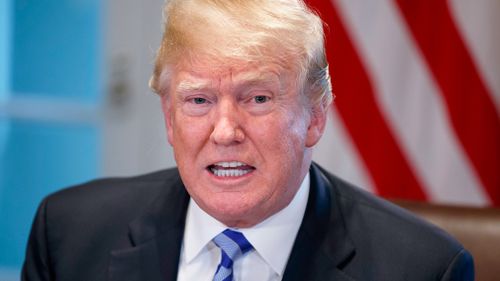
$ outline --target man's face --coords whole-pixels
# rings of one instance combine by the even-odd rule
[[[318,141],[322,133],[324,125],[324,113],[312,116],[292,79],[293,72],[274,64],[259,66],[248,64],[237,67],[212,69],[209,63],[199,62],[195,64],[186,64],[172,75],[168,96],[162,99],[169,141],[173,147],[176,160],[182,179],[189,193],[199,206],[212,216],[229,226],[238,227],[246,227],[254,225],[287,206],[295,194],[310,165],[311,157],[310,147]]]

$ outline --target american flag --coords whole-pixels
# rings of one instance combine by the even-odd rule
[[[422,200],[442,203],[484,206],[500,206],[500,19],[500,0],[308,0],[308,4],[320,15],[326,24],[325,30],[333,89],[336,97],[325,135],[315,151],[315,160],[346,179],[383,197]]]

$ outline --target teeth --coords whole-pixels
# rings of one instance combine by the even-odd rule
[[[219,177],[239,177],[244,175],[252,171],[253,169],[252,167],[247,164],[242,162],[236,161],[223,161],[214,164],[210,166],[210,171],[215,175]]]
[[[219,177],[237,177],[242,176],[250,172],[251,170],[232,169],[228,170],[222,169],[211,168],[211,170],[213,173],[215,175]]]
[[[246,164],[241,162],[236,161],[233,161],[229,162],[221,162],[215,163],[215,165],[220,166],[224,168],[233,168],[243,166],[247,165]]]

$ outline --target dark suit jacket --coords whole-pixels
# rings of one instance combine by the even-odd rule
[[[61,191],[49,196],[41,203],[33,225],[22,274],[22,280],[95,281],[147,281],[176,280],[185,219],[189,197],[176,169],[172,169],[132,178],[99,180]],[[316,280],[327,281],[368,280],[398,281],[405,280],[473,280],[473,268],[471,256],[459,243],[442,231],[421,221],[403,210],[358,189],[332,175],[313,164],[311,168],[311,187],[306,211],[282,280]]]

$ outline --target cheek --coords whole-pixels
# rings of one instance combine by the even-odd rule
[[[171,143],[173,147],[175,156],[178,164],[182,165],[182,163],[187,161],[199,153],[203,144],[205,141],[206,129],[204,128],[203,121],[199,119],[199,122],[194,122],[188,118],[177,115],[173,118],[172,125],[172,138]]]
[[[260,124],[269,124],[266,126],[260,126],[261,129],[264,128],[262,135],[262,149],[264,156],[270,160],[269,163],[274,166],[274,171],[278,171],[280,173],[288,173],[292,170],[296,170],[295,165],[301,165],[304,152],[307,130],[304,118],[298,114],[288,113],[280,116],[276,116],[267,122],[259,123]]]
[[[274,129],[279,133],[279,137],[280,141],[285,148],[290,152],[295,151],[303,151],[305,147],[305,143],[307,132],[305,116],[303,114],[299,114],[295,112],[290,112],[290,110],[286,116],[287,117],[283,117],[283,121],[278,128]]]
[[[189,117],[179,112],[174,116],[173,125],[173,134],[176,138],[178,143],[183,144],[189,143],[197,141],[201,141],[203,136],[209,135],[209,128],[207,118],[197,118]]]

